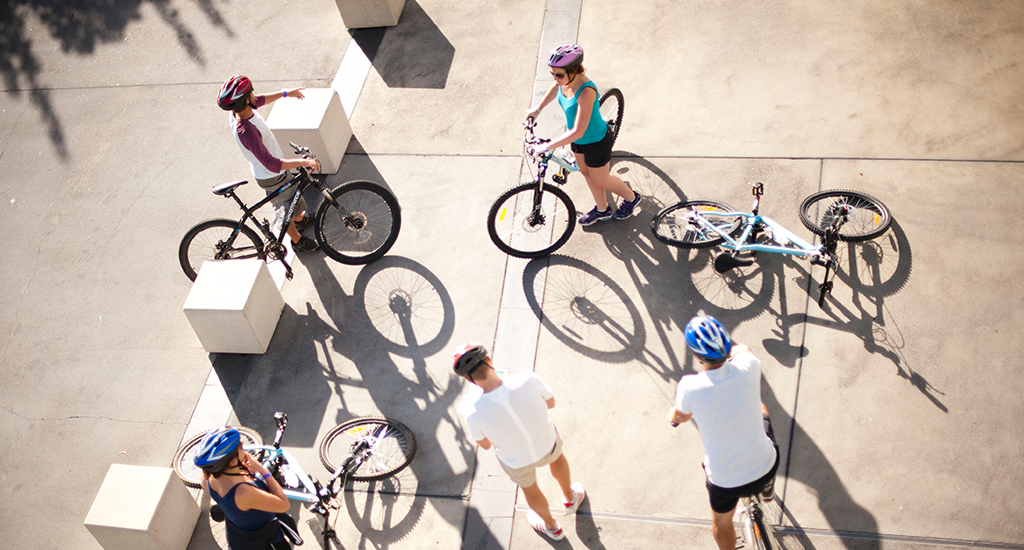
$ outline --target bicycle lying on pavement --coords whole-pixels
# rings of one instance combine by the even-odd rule
[[[525,124],[524,144],[525,154],[535,174],[532,182],[522,183],[503,192],[493,204],[488,214],[487,225],[489,235],[493,243],[506,254],[522,258],[534,258],[550,254],[565,244],[576,226],[576,210],[573,202],[560,186],[565,184],[569,173],[580,171],[570,151],[564,155],[551,151],[545,153],[540,146],[552,140],[539,138],[535,134],[536,121],[531,117]],[[621,91],[612,87],[599,99],[599,109],[611,132],[613,146],[621,125],[623,110],[623,100]],[[552,161],[560,168],[551,178],[557,186],[545,182],[548,167]]]
[[[396,241],[401,225],[401,214],[397,199],[389,190],[372,181],[353,181],[328,189],[304,167],[299,167],[297,176],[250,208],[237,196],[235,189],[249,182],[245,180],[214,186],[213,194],[234,199],[243,212],[239,220],[215,219],[202,222],[189,230],[179,245],[179,262],[186,275],[194,281],[203,262],[210,259],[220,260],[254,258],[279,260],[285,265],[287,279],[292,279],[293,273],[286,260],[287,250],[284,244],[289,220],[295,217],[298,201],[304,191],[312,185],[325,196],[314,217],[315,236],[320,248],[331,258],[343,264],[356,265],[369,263],[385,255]],[[252,213],[296,185],[299,189],[288,205],[285,215],[272,224],[265,219],[260,224]],[[309,149],[290,143],[298,155],[312,159]],[[251,220],[267,242],[248,224]]]
[[[348,480],[364,482],[380,480],[396,475],[408,466],[416,454],[417,444],[410,429],[394,419],[379,417],[359,417],[337,425],[324,436],[319,447],[319,456],[324,467],[333,474],[325,486],[307,474],[289,451],[280,447],[287,422],[287,414],[277,411],[274,416],[277,428],[272,445],[263,445],[261,434],[250,428],[237,426],[245,450],[266,467],[282,487],[287,498],[308,504],[308,509],[324,518],[323,547],[328,548],[328,541],[340,542],[330,520],[331,511],[340,509],[335,499],[344,491]],[[202,488],[203,474],[193,463],[195,453],[206,434],[202,433],[189,439],[175,453],[171,467],[187,487]],[[216,521],[215,512],[211,508],[211,515]]]
[[[878,200],[864,193],[848,190],[829,190],[817,192],[804,199],[799,210],[801,222],[812,232],[822,237],[822,243],[816,246],[806,242],[773,220],[759,214],[759,203],[765,186],[758,181],[752,185],[753,202],[752,213],[739,212],[725,203],[706,200],[683,201],[664,209],[655,216],[651,227],[655,237],[666,244],[682,248],[701,248],[720,246],[725,249],[715,256],[714,267],[719,274],[734,268],[752,265],[754,258],[739,258],[740,254],[761,252],[782,254],[809,258],[813,264],[825,267],[825,275],[819,289],[818,307],[824,307],[825,296],[833,289],[833,280],[837,267],[837,241],[862,242],[882,235],[893,222],[888,208]],[[762,234],[768,239],[768,243],[758,241]]]

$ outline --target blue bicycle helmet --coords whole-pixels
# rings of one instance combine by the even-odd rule
[[[710,316],[696,316],[688,324],[685,329],[685,336],[687,344],[694,354],[709,363],[717,363],[725,360],[731,351],[732,343],[728,332],[719,321]]]
[[[237,456],[237,450],[241,442],[239,432],[235,428],[222,427],[210,431],[201,441],[194,457],[194,464],[198,467],[209,473],[219,472],[225,468],[232,458]]]

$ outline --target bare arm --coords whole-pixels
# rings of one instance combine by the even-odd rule
[[[552,410],[555,406],[555,399],[553,395],[551,398],[546,400],[547,408]]]
[[[492,442],[490,442],[488,438],[487,439],[486,437],[482,439],[475,442],[479,445],[479,446],[485,450],[489,450],[492,446]]]
[[[301,87],[290,90],[282,90],[282,91],[270,94],[265,94],[265,102],[270,103],[275,101],[284,97],[293,97],[299,99],[304,99],[304,95],[302,91],[306,88]]]
[[[243,511],[253,509],[276,513],[287,512],[290,508],[290,504],[278,482],[271,476],[266,476],[266,481],[269,491],[265,491],[248,484],[241,484],[236,491],[235,502],[239,509]],[[244,464],[249,471],[258,476],[263,476],[268,473],[268,469],[254,459],[246,451]]]
[[[539,114],[540,111],[553,101],[558,88],[558,84],[552,84],[541,100],[540,103],[529,111],[526,118],[536,118]]]
[[[574,126],[574,128],[555,140],[547,144],[546,148],[550,150],[567,145],[583,137],[586,132],[591,116],[592,111],[597,101],[597,92],[591,87],[586,87],[580,94],[577,101],[578,106]]]
[[[675,424],[681,424],[686,422],[690,420],[693,415],[680,412],[676,407],[671,407],[669,415],[669,422]]]

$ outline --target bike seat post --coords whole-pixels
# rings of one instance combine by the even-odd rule
[[[757,216],[759,212],[759,203],[761,195],[763,195],[763,183],[757,182],[752,185],[752,193],[755,198],[753,203],[752,210],[753,215]]]

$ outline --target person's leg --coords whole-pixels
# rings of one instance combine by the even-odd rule
[[[566,502],[572,502],[574,498],[574,494],[572,487],[570,466],[563,452],[556,460],[549,465],[552,475],[558,483],[563,493]]]
[[[595,202],[597,209],[601,211],[607,210],[609,206],[605,189],[597,186],[591,174],[591,169],[584,163],[584,155],[581,153],[576,153],[576,160],[581,174],[584,178]]]
[[[539,487],[539,484],[535,482],[528,487],[521,487],[523,493],[530,509],[543,519],[546,526],[549,530],[554,531],[560,528],[558,523],[551,514],[548,500]]]
[[[713,521],[712,528],[714,538],[720,550],[735,550],[737,539],[733,520],[735,508],[727,513],[720,513],[713,510]]]
[[[610,191],[614,194],[628,201],[634,200],[635,196],[634,192],[630,189],[622,179],[617,176],[610,173],[610,162],[600,167],[588,167],[589,180],[587,179],[588,184],[592,189],[592,194],[594,187],[600,188],[603,197],[605,190]]]

